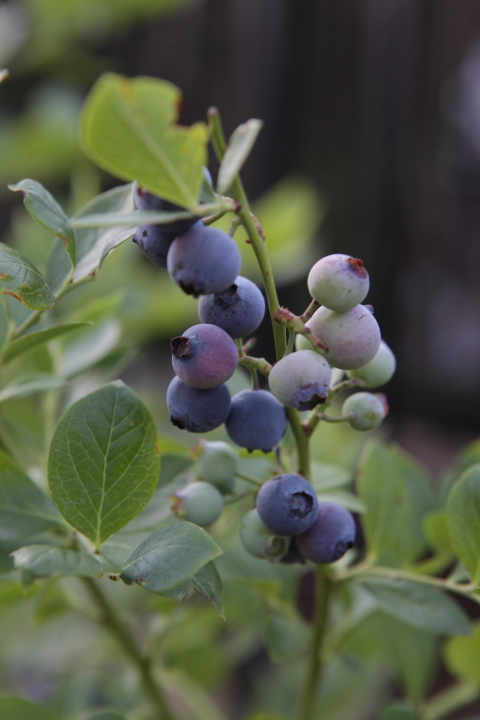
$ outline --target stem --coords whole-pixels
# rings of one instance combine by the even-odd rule
[[[297,449],[298,473],[308,479],[310,475],[310,457],[309,438],[305,431],[298,413],[294,408],[286,408],[288,418],[295,440]]]
[[[241,479],[254,485],[258,487],[262,487],[262,482],[261,482],[255,478],[247,474],[240,472],[236,472],[235,475]]]
[[[315,589],[316,597],[315,620],[315,631],[312,644],[309,667],[305,685],[301,698],[301,705],[298,720],[312,720],[314,711],[317,692],[321,677],[322,665],[320,650],[325,633],[328,614],[330,587],[329,579],[326,575],[323,567],[320,566],[316,568],[316,585]]]
[[[448,715],[453,711],[477,699],[479,692],[478,686],[474,684],[465,682],[461,682],[450,686],[427,701],[420,710],[420,717],[424,720],[438,720]]]
[[[101,613],[100,622],[114,635],[126,654],[137,667],[145,690],[156,709],[156,719],[161,720],[174,720],[161,690],[153,677],[149,659],[142,655],[105,596],[96,581],[89,577],[83,577],[83,581]]]
[[[317,413],[317,417],[321,420],[331,423],[340,423],[345,422],[355,417],[355,415],[353,412],[343,416],[329,416],[324,413]]]
[[[318,308],[320,307],[320,303],[317,300],[313,299],[305,311],[300,317],[300,318],[303,322],[307,322],[313,315]]]

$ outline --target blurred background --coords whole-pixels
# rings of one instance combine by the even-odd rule
[[[317,0],[7,0],[0,3],[0,66],[9,67],[12,75],[0,91],[0,228],[4,240],[26,251],[41,264],[41,233],[24,214],[20,198],[8,192],[6,185],[29,176],[41,181],[72,211],[97,192],[118,183],[96,170],[82,154],[77,141],[77,117],[84,97],[102,70],[113,70],[131,76],[145,74],[171,80],[185,92],[181,120],[186,124],[202,119],[211,104],[221,109],[227,134],[249,117],[261,117],[266,124],[243,173],[247,189],[267,230],[283,304],[300,313],[308,302],[304,278],[311,260],[333,251],[362,257],[371,275],[371,301],[385,338],[398,357],[398,372],[388,391],[391,408],[390,432],[436,472],[447,463],[455,450],[479,431],[480,369],[480,4],[471,0]],[[134,364],[136,381],[155,382],[157,363],[168,363],[165,341],[196,317],[192,302],[181,296],[164,312],[172,286],[129,247],[109,260],[95,289],[80,290],[69,302],[84,302],[82,293],[107,294],[121,286],[123,338],[144,348]],[[129,253],[138,270],[128,283],[124,257]],[[268,354],[272,348],[261,342],[259,350]]]

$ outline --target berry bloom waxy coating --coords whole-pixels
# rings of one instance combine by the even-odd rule
[[[285,407],[269,392],[262,390],[244,390],[233,397],[231,411],[225,424],[227,433],[231,440],[241,447],[245,448],[250,451],[257,450],[269,452],[279,443],[285,432],[287,423]]]
[[[171,421],[175,426],[193,433],[203,433],[211,431],[224,423],[230,413],[231,401],[229,390],[225,384],[206,390],[201,390],[188,386],[176,376],[169,385],[166,399]]]
[[[223,292],[210,295],[205,295],[200,298],[198,308],[199,317],[202,323],[211,323],[223,329],[233,338],[241,338],[254,332],[262,322],[265,312],[265,301],[261,292],[255,284],[242,276],[238,276],[233,284]]]
[[[330,502],[319,502],[318,507],[318,513],[314,522],[310,528],[295,538],[298,549],[305,558],[317,564],[329,564],[341,558],[348,549],[352,547],[355,540],[356,531],[354,519],[350,512],[338,504]]]
[[[223,509],[223,499],[218,489],[209,483],[201,482],[195,482],[184,489],[175,493],[172,497],[172,511],[176,516],[194,523],[203,527],[209,526],[219,518]]]
[[[372,360],[378,351],[381,339],[379,326],[368,306],[358,305],[345,312],[335,312],[321,306],[306,324],[312,331],[314,335],[325,343],[329,347],[329,352],[319,351],[328,361],[330,365],[345,370],[360,368]]]
[[[138,245],[147,259],[159,267],[166,268],[167,264],[166,260],[169,249],[177,234],[170,232],[162,225],[150,225],[148,226],[139,226],[136,231],[133,241]]]
[[[202,295],[222,292],[233,284],[239,272],[241,262],[240,253],[235,243],[228,234],[216,228],[205,226],[200,220],[188,230],[176,238],[170,247],[167,258],[167,267],[171,277],[186,293],[197,297]]]
[[[179,378],[189,386],[200,389],[208,389],[220,385],[232,376],[237,366],[238,360],[238,352],[235,344],[231,337],[219,327],[209,324],[198,324],[187,329],[182,336],[171,339],[172,359],[173,369]]]
[[[388,406],[384,395],[365,392],[357,392],[346,399],[342,408],[342,415],[347,415],[352,413],[353,417],[347,421],[353,429],[360,431],[366,431],[374,429],[379,426],[388,413]]]
[[[260,518],[267,528],[277,535],[284,536],[294,536],[306,531],[314,522],[317,514],[318,502],[314,491],[310,483],[301,476],[292,474],[284,474],[271,479],[262,486],[258,493],[256,506]]]
[[[259,558],[266,558],[272,562],[280,559],[287,555],[288,551],[288,538],[275,536],[263,523],[258,515],[258,511],[254,508],[244,517],[240,533],[240,538],[245,549],[252,555]]]
[[[277,399],[288,407],[293,407],[299,410],[308,410],[325,401],[331,379],[331,370],[327,361],[313,350],[301,350],[286,356],[274,365],[269,375],[269,385],[270,389]]]
[[[310,295],[328,309],[338,312],[344,312],[354,307],[363,301],[369,291],[369,276],[363,265],[362,261],[343,254],[332,254],[321,259],[311,268],[307,282]]]
[[[362,386],[369,388],[377,388],[387,383],[393,377],[396,367],[396,361],[393,353],[386,343],[382,340],[378,351],[373,359],[364,366],[355,370],[352,370],[347,373],[349,377],[362,380]]]
[[[237,452],[228,443],[220,441],[209,441],[201,439],[198,446],[193,449],[193,455],[197,461],[197,473],[200,478],[218,487],[223,492],[225,488],[231,489],[234,477],[238,469],[239,459]]]

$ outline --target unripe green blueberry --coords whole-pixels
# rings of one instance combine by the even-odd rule
[[[362,386],[369,388],[377,388],[387,383],[392,377],[396,368],[396,360],[393,353],[386,343],[382,340],[376,355],[371,361],[364,366],[358,369],[352,370],[347,373],[350,378],[354,378],[362,380]]]
[[[306,324],[317,338],[323,341],[329,347],[328,351],[320,351],[332,366],[345,370],[350,370],[362,367],[372,360],[376,354],[380,345],[381,339],[379,326],[368,306],[358,305],[345,312],[335,312],[324,307],[320,307]]]
[[[210,484],[205,482],[195,482],[172,495],[172,511],[176,516],[184,519],[203,527],[209,526],[219,518],[223,509],[223,500],[222,496],[217,488]]]
[[[277,362],[273,367],[269,375],[269,386],[271,391],[280,402],[288,407],[293,407],[299,410],[308,410],[325,401],[331,379],[331,370],[327,361],[313,350],[301,350],[286,356]]]
[[[388,406],[384,395],[377,395],[366,392],[358,392],[346,399],[342,408],[342,415],[354,414],[352,418],[348,420],[351,427],[359,431],[366,431],[374,429],[379,426],[388,413]]]
[[[270,562],[274,562],[286,556],[288,552],[288,538],[276,536],[263,524],[256,509],[254,507],[245,517],[243,521],[240,533],[240,538],[245,549],[252,555],[258,558],[267,558]]]
[[[234,448],[226,442],[218,441],[209,441],[201,439],[198,446],[193,449],[193,456],[197,461],[197,472],[199,477],[203,480],[214,485],[222,492],[229,492],[233,487],[234,481],[234,477],[238,469],[239,459],[238,455]]]
[[[311,268],[307,282],[309,291],[312,297],[328,309],[338,312],[344,312],[354,307],[363,301],[369,291],[369,276],[363,265],[362,261],[343,254],[332,254],[321,259]]]
[[[303,335],[297,333],[295,341],[295,346],[297,351],[306,350],[311,350],[315,351],[315,350],[311,342]]]

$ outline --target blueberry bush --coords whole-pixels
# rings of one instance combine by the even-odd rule
[[[248,120],[225,141],[219,111],[211,107],[204,122],[186,128],[177,124],[180,91],[165,81],[105,74],[97,82],[84,104],[80,125],[83,150],[100,167],[126,183],[93,198],[71,217],[39,182],[26,178],[9,187],[22,194],[26,212],[53,236],[44,270],[15,248],[0,243],[0,292],[3,299],[0,404],[0,603],[5,613],[0,661],[15,664],[13,627],[21,612],[26,629],[32,616],[52,629],[60,665],[70,666],[69,652],[85,643],[86,665],[95,667],[95,678],[70,680],[35,704],[18,693],[0,696],[0,717],[9,720],[49,720],[74,717],[84,720],[224,720],[228,717],[260,720],[378,718],[385,720],[437,720],[476,700],[480,690],[480,631],[472,620],[480,602],[480,443],[466,447],[435,492],[422,466],[398,447],[366,433],[379,427],[389,411],[385,395],[376,393],[395,372],[395,357],[383,339],[367,298],[370,278],[361,260],[337,253],[313,262],[307,281],[312,303],[299,315],[280,305],[262,218],[253,215],[239,175],[261,128],[260,120]],[[197,297],[199,321],[171,339],[173,374],[164,403],[172,424],[172,433],[157,434],[149,403],[115,378],[130,361],[130,347],[117,349],[114,318],[120,311],[116,296],[73,302],[81,287],[95,280],[110,254],[128,240],[194,304]],[[247,694],[234,707],[214,698],[242,666],[250,669]],[[254,332],[265,332],[264,314],[270,321],[276,355],[267,359],[254,354]],[[112,647],[99,647],[90,636],[95,622],[111,634]],[[440,655],[453,680],[443,689],[434,689]],[[256,284],[242,274],[256,258],[266,299]],[[220,163],[215,184],[206,168],[209,142]],[[151,312],[176,315],[167,295]],[[314,576],[313,610],[301,603]]]

